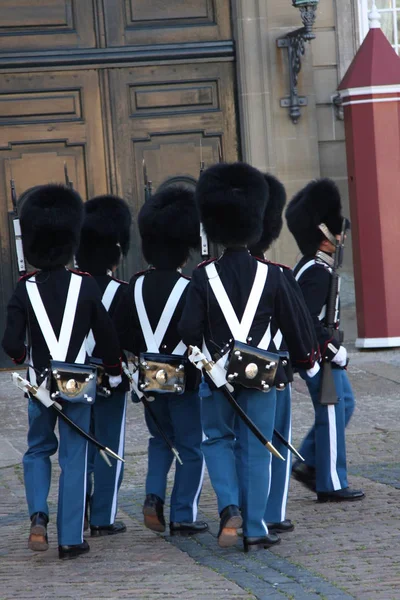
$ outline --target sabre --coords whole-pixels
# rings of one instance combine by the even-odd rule
[[[233,387],[228,384],[225,377],[224,370],[219,364],[208,360],[198,347],[194,346],[189,347],[190,352],[189,359],[197,368],[204,369],[210,379],[222,392],[235,411],[238,415],[257,438],[272,454],[284,461],[286,460],[273,445],[262,433],[254,423],[243,410],[237,402],[232,393]]]
[[[178,450],[174,446],[162,428],[154,412],[148,399],[144,393],[139,389],[131,371],[129,369],[126,363],[122,362],[122,368],[130,383],[133,390],[141,401],[151,417],[155,425],[163,439],[174,455],[179,464],[183,466],[183,462],[179,454]],[[136,364],[133,368],[137,369]]]
[[[24,378],[17,372],[13,372],[11,375],[12,381],[20,390],[31,395],[40,402],[47,408],[51,407],[57,412],[58,416],[82,437],[99,449],[100,454],[110,468],[112,466],[108,456],[125,463],[125,460],[108,447],[100,443],[91,435],[82,429],[63,412],[60,404],[51,400],[48,390],[44,386],[44,381],[41,386],[33,386],[28,380]]]
[[[14,235],[17,260],[18,270],[20,277],[26,273],[26,266],[23,249],[20,221],[18,216],[17,205],[17,200],[15,184],[12,173],[12,168],[10,162],[10,170],[11,174],[10,183],[11,199],[14,213],[13,222]]]
[[[274,434],[286,448],[288,448],[290,452],[300,460],[304,463],[305,460],[293,445],[287,440],[284,437],[280,432],[275,429],[274,430]]]

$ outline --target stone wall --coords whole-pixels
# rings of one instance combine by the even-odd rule
[[[287,51],[276,47],[276,39],[301,26],[300,12],[292,7],[290,0],[232,0],[232,11],[237,51],[238,79],[238,97],[243,159],[264,171],[269,171],[281,178],[285,184],[289,198],[311,179],[322,176],[331,177],[337,182],[343,196],[345,211],[348,215],[348,195],[343,121],[337,119],[332,99],[336,94],[336,89],[355,53],[358,43],[357,18],[354,0],[321,0],[317,10],[316,39],[307,45],[299,81],[299,94],[308,97],[308,106],[303,108],[300,121],[296,126],[290,120],[287,109],[280,108],[280,99],[288,94],[288,66]],[[299,256],[296,244],[285,228],[282,236],[270,253],[272,260],[293,265]],[[344,270],[344,303],[353,302],[351,243],[349,243]]]

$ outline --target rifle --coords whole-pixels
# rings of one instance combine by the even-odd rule
[[[340,239],[336,240],[336,245],[332,270],[330,288],[328,297],[326,317],[325,318],[327,328],[332,338],[341,344],[343,340],[343,333],[339,328],[339,307],[340,285],[340,278],[338,271],[341,267],[343,263],[344,244],[346,229],[346,219],[343,219]],[[319,402],[323,405],[330,405],[337,404],[339,401],[333,375],[331,362],[322,362],[322,368],[320,394]]]
[[[152,183],[149,179],[148,181],[146,162],[145,164],[145,160],[143,157],[142,165],[143,169],[144,187],[144,194],[145,202],[151,198],[152,194]]]
[[[209,254],[209,247],[208,238],[203,225],[200,221],[200,230],[201,250],[201,254],[202,260],[208,260],[210,255]],[[203,159],[202,148],[202,142],[200,137],[200,162],[199,179],[202,174],[204,170],[205,166]]]
[[[20,276],[25,275],[26,271],[26,266],[23,249],[21,232],[20,221],[18,216],[17,203],[17,199],[15,186],[15,182],[11,173],[10,185],[11,197],[12,203],[14,216],[13,217],[13,225],[16,251],[18,270]]]
[[[73,182],[70,181],[68,174],[68,169],[65,161],[64,163],[64,171],[65,181],[65,185],[71,189],[73,189]]]

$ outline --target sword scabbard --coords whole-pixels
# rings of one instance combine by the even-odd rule
[[[280,453],[273,445],[272,443],[268,441],[265,445],[266,448],[275,456],[285,462],[285,459]]]

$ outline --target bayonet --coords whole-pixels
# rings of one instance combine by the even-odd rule
[[[71,189],[73,189],[73,183],[70,181],[68,173],[68,168],[66,163],[64,160],[64,169],[65,185]]]
[[[200,231],[201,251],[200,249],[202,259],[206,261],[209,257],[209,244],[207,235],[205,231],[202,223],[200,221]],[[201,176],[205,168],[205,165],[203,159],[202,143],[202,139],[200,137],[200,162],[199,177]]]
[[[148,178],[147,172],[147,168],[144,157],[142,163],[143,172],[144,186],[144,193],[145,201],[149,200],[151,198],[152,194],[152,182]]]

